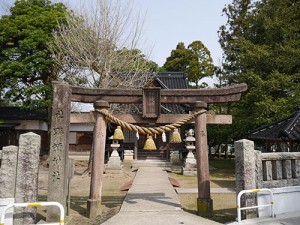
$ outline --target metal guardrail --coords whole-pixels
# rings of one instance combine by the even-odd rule
[[[269,189],[264,188],[262,189],[256,189],[248,190],[244,190],[240,192],[239,193],[237,197],[237,210],[238,222],[241,222],[241,210],[251,209],[265,207],[271,207],[271,215],[273,218],[275,217],[273,208],[274,202],[273,192]],[[268,192],[270,195],[270,204],[261,205],[246,207],[241,208],[240,199],[243,194],[248,193],[257,193],[260,192]]]
[[[3,208],[3,210],[0,219],[0,225],[5,225],[4,222],[6,212],[9,208],[16,207],[31,207],[48,206],[57,206],[60,210],[60,219],[59,223],[47,223],[43,225],[53,225],[55,224],[64,225],[64,218],[65,214],[64,212],[64,208],[60,203],[56,202],[35,202],[33,203],[17,203],[9,204]]]

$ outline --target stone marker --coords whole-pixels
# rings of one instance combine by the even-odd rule
[[[244,139],[235,142],[235,155],[236,177],[236,194],[243,190],[256,189],[255,165],[256,161],[255,153],[254,148],[254,142],[249,140]],[[250,194],[246,194],[241,197],[241,207],[250,206],[256,205],[255,195],[254,197],[252,193]],[[256,217],[256,210],[247,210],[247,216],[244,209],[242,212],[242,219]]]
[[[30,133],[21,134],[19,141],[19,149],[17,169],[17,177],[16,184],[15,203],[36,202],[38,197],[38,181],[39,159],[41,141],[41,137],[35,133],[29,132]],[[25,208],[16,208],[15,210],[16,214],[14,216],[14,225],[34,224],[36,219],[36,207],[27,207]]]
[[[0,198],[14,198],[15,194],[15,190],[16,172],[17,163],[18,147],[16,146],[6,146],[8,147],[3,147],[3,151],[0,151],[1,155],[0,160],[1,160],[0,167]]]
[[[51,124],[51,136],[50,143],[49,164],[48,187],[48,192],[47,201],[55,201],[61,203],[66,210],[67,196],[67,181],[68,179],[67,174],[68,160],[69,138],[70,109],[70,99],[71,91],[69,86],[64,84],[58,84],[54,85],[53,94],[54,98],[53,99],[52,113]],[[51,222],[59,220],[59,211],[58,207],[52,206],[47,207],[47,222]]]

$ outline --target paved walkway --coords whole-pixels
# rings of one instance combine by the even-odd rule
[[[204,225],[217,225],[221,224],[184,211],[182,209],[176,193],[172,185],[170,184],[167,173],[163,168],[155,167],[140,167],[134,179],[132,186],[128,192],[122,205],[119,213],[102,224],[105,225],[174,225],[178,224],[191,225],[199,224]]]

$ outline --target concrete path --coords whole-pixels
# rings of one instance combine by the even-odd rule
[[[175,224],[194,225],[198,224],[205,225],[217,225],[221,224],[186,212],[181,209],[181,206],[176,193],[172,185],[170,184],[167,173],[163,168],[157,167],[140,167],[134,179],[132,186],[128,192],[122,205],[119,213],[102,224],[107,225],[177,225]]]

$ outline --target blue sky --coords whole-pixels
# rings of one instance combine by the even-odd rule
[[[233,0],[133,0],[137,9],[141,15],[145,15],[145,23],[143,29],[143,39],[147,44],[142,44],[141,50],[145,47],[144,53],[151,49],[150,59],[156,62],[159,66],[163,65],[173,49],[175,49],[179,42],[184,42],[185,46],[187,46],[195,40],[199,40],[203,42],[205,46],[209,49],[215,65],[220,65],[222,55],[222,51],[218,42],[218,36],[217,32],[220,26],[226,24],[226,17],[221,15],[225,4],[231,4]],[[79,5],[80,2],[88,1],[90,0],[61,0],[75,7]]]
[[[186,46],[196,40],[201,40],[210,51],[215,65],[219,65],[222,55],[222,51],[218,42],[218,36],[217,32],[220,26],[226,23],[226,17],[222,15],[222,10],[226,4],[232,3],[232,0],[157,0],[141,1],[135,1],[140,4],[142,9],[147,10],[144,31],[145,31],[144,35],[147,40],[148,41],[153,44],[152,56],[151,58],[161,66],[162,66],[166,59],[179,42],[184,42]]]
[[[179,42],[184,42],[186,46],[196,40],[201,40],[210,51],[215,65],[219,65],[222,55],[222,51],[218,42],[218,36],[217,32],[220,26],[226,23],[226,17],[222,15],[222,10],[226,4],[232,3],[232,0],[135,0],[138,9],[140,9],[141,13],[146,15],[145,20],[143,36],[147,46],[152,49],[150,59],[162,66],[171,52]],[[0,0],[1,5],[12,5],[15,0]],[[75,5],[81,0],[63,0],[71,5]],[[55,0],[56,2],[60,0]]]

